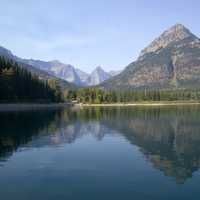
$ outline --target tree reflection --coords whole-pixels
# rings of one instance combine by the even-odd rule
[[[163,171],[166,176],[175,177],[177,183],[183,183],[188,178],[192,176],[192,173],[199,169],[200,165],[200,107],[175,107],[169,108],[138,108],[130,109],[126,108],[120,109],[114,109],[105,115],[104,116],[104,123],[111,128],[117,130],[127,138],[129,142],[140,147],[141,152],[145,155],[146,159],[151,162],[156,169]]]
[[[59,145],[65,143],[73,143],[79,138],[89,134],[93,136],[98,140],[102,140],[105,134],[119,134],[126,138],[130,143],[139,147],[141,152],[144,154],[146,159],[151,162],[153,167],[161,171],[167,176],[174,177],[177,183],[184,183],[186,179],[192,176],[192,174],[200,168],[200,107],[196,106],[188,106],[183,107],[142,107],[124,108],[120,107],[98,108],[91,108],[76,110],[70,110],[44,111],[0,114],[0,159],[5,159],[20,147],[24,145],[34,147],[43,147],[47,145]]]

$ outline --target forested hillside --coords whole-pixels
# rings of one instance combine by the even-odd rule
[[[87,88],[83,89],[71,91],[68,91],[68,93],[66,97],[65,97],[68,101],[75,100],[82,103],[98,103],[96,104],[103,103],[129,103],[133,102],[154,101],[197,101],[195,102],[200,101],[200,90],[190,90],[186,89],[172,90],[134,90],[112,91],[108,91],[102,90],[98,88]]]
[[[62,101],[62,96],[59,85],[56,80],[47,80],[49,81],[40,80],[37,76],[32,74],[27,70],[21,67],[17,63],[12,60],[6,59],[4,57],[0,57],[0,102],[35,102],[42,102],[40,103],[47,102],[58,102]]]

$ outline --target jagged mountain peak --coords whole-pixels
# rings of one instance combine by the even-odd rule
[[[180,24],[176,24],[167,30],[163,32],[163,34],[152,42],[147,48],[142,51],[140,56],[138,60],[129,64],[122,73],[107,81],[102,84],[102,88],[109,89],[121,89],[119,90],[128,89],[172,89],[189,89],[200,88],[200,41],[198,37],[191,33],[189,29],[184,26]]]
[[[69,64],[65,64],[59,61],[55,60],[49,62],[51,67],[50,68],[49,70],[55,75],[56,75],[56,76],[68,81],[69,82],[74,83],[78,85],[82,84],[81,83],[80,77],[78,75],[74,67],[75,66],[73,66]]]
[[[105,72],[101,66],[97,66],[93,71],[93,72],[97,71],[101,72],[99,71],[104,71]]]
[[[87,83],[88,81],[88,85],[97,85],[106,80],[110,78],[111,77],[109,73],[105,72],[101,66],[99,66],[95,68],[88,78]]]
[[[163,33],[167,33],[165,34],[172,32],[178,32],[181,33],[179,32],[191,34],[190,30],[185,26],[184,25],[180,23],[176,23],[176,24],[172,26],[167,30]]]
[[[140,52],[139,59],[142,59],[145,54],[155,52],[161,49],[162,48],[164,48],[170,44],[174,42],[180,41],[189,37],[191,37],[198,38],[193,34],[191,33],[189,29],[184,26],[184,25],[178,23],[176,24],[165,31],[148,46]]]
[[[109,75],[110,74],[106,72],[101,66],[97,66],[92,72],[91,75],[98,74],[96,75],[101,76],[106,77],[104,76],[108,77]],[[103,79],[104,79],[104,78],[103,77]]]

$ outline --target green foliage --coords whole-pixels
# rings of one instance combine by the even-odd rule
[[[19,66],[16,62],[0,57],[0,102],[58,102],[62,100],[61,95],[60,89],[56,81],[53,80],[48,82],[49,81],[44,81],[40,80],[37,76],[31,74],[30,72],[23,68]]]
[[[68,101],[73,100],[75,100],[82,103],[92,103],[96,104],[103,103],[129,103],[133,102],[152,101],[199,101],[200,99],[200,90],[185,90],[187,89],[179,90],[138,90],[116,91],[105,91],[98,88],[85,88],[80,90],[72,91],[68,91],[68,92],[65,96],[65,97]]]

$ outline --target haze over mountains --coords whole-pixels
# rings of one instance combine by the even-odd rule
[[[192,89],[200,87],[200,42],[199,38],[190,32],[187,28],[180,24],[175,25],[166,31],[159,37],[153,41],[150,45],[143,50],[141,52],[138,59],[134,62],[128,65],[123,72],[105,82],[101,86],[102,88],[111,90],[120,89],[171,89],[188,88]]]
[[[69,64],[64,64],[57,60],[49,61],[45,61],[30,59],[22,59],[12,54],[12,52],[0,46],[0,56],[4,56],[15,60],[32,72],[43,78],[56,77],[64,84],[69,84],[66,86],[71,87],[75,85],[83,87],[99,85],[102,89],[111,90],[144,89],[171,89],[200,88],[200,39],[192,33],[187,28],[180,24],[176,24],[163,33],[148,46],[142,50],[137,60],[128,65],[123,71],[115,71],[105,72],[100,66],[93,70],[92,74],[89,74]]]
[[[105,71],[99,66],[96,68],[89,74],[77,68],[76,68],[70,64],[64,64],[57,60],[50,61],[48,62],[37,60],[29,59],[27,59],[22,61],[42,70],[46,71],[51,74],[57,77],[65,80],[78,86],[94,86],[99,84],[115,75],[119,73],[119,71],[113,71],[110,73]]]
[[[0,47],[0,56],[2,56],[10,58],[27,65],[32,67],[35,71],[39,70],[39,74],[43,74],[43,73],[49,76],[54,76],[60,79],[62,79],[70,83],[72,83],[78,86],[92,86],[97,85],[117,74],[121,72],[119,71],[115,71],[107,72],[103,70],[100,66],[96,67],[90,74],[83,71],[77,68],[70,64],[65,64],[57,60],[47,61],[38,60],[30,59],[23,59],[16,56],[12,54],[12,52],[3,47]]]

